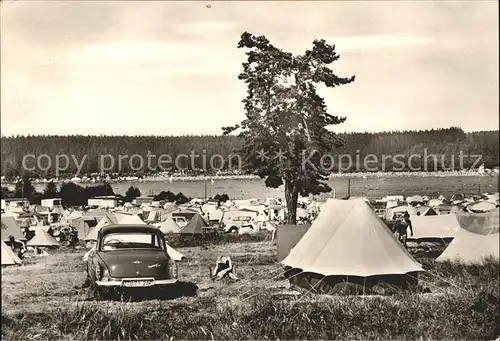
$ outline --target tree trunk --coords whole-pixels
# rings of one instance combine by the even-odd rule
[[[288,213],[287,214],[287,224],[296,225],[297,221],[296,222],[297,213],[298,193],[298,189],[293,180],[285,180],[285,198],[287,206]]]

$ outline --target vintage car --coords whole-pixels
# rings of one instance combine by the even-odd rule
[[[223,232],[230,233],[238,233],[240,229],[245,228],[254,230],[258,230],[257,224],[252,217],[248,216],[234,216],[229,219],[226,224],[223,224],[220,228]]]
[[[166,242],[162,233],[159,229],[148,225],[109,225],[102,228],[99,232],[94,250],[89,253],[87,260],[87,274],[90,286],[96,295],[102,296],[112,291],[155,287],[165,288],[177,282],[177,265],[167,252]]]

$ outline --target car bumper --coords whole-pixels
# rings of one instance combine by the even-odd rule
[[[128,287],[123,284],[123,280],[100,281],[96,281],[96,285],[99,287],[113,287],[134,288],[145,288],[159,286],[163,286],[176,284],[178,281],[178,279],[168,279],[164,280],[153,280],[150,285],[145,286],[133,287]],[[136,279],[129,279],[132,280],[138,280]],[[144,279],[139,279],[142,280]]]

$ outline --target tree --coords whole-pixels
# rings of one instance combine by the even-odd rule
[[[160,201],[165,200],[169,202],[175,202],[177,198],[175,194],[170,191],[161,191],[158,195],[154,196],[154,200],[156,201]]]
[[[43,198],[47,199],[51,198],[55,198],[58,197],[59,193],[57,186],[53,181],[50,181],[47,185],[43,193]]]
[[[125,196],[125,201],[127,202],[131,202],[136,198],[141,196],[141,192],[140,191],[137,187],[131,186],[127,189]]]
[[[66,182],[61,185],[60,191],[59,195],[62,200],[63,207],[79,206],[87,204],[87,197],[83,188],[80,186],[72,182]]]
[[[188,203],[190,200],[190,198],[188,198],[181,192],[179,192],[176,196],[175,204],[180,205]]]
[[[303,55],[293,55],[274,46],[263,36],[256,36],[244,31],[237,47],[248,49],[247,61],[243,63],[243,71],[238,77],[246,83],[248,95],[243,101],[247,117],[238,125],[230,127],[222,127],[225,136],[240,129],[238,136],[243,140],[243,147],[238,151],[245,161],[245,167],[255,172],[264,179],[266,186],[276,188],[285,184],[285,195],[288,211],[288,224],[295,224],[298,196],[331,191],[324,181],[329,172],[327,167],[321,167],[321,156],[327,152],[331,152],[333,147],[343,146],[343,140],[326,128],[344,122],[346,118],[328,114],[324,99],[317,94],[316,85],[321,83],[330,88],[354,82],[354,77],[340,78],[327,66],[339,59],[334,46],[328,44],[323,40],[314,40],[312,50],[306,50]]]

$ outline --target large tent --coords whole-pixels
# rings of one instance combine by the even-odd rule
[[[362,199],[346,200],[329,199],[323,206],[319,215],[307,232],[281,263],[286,266],[308,272],[319,274],[325,276],[355,276],[364,277],[382,275],[402,275],[412,272],[424,271],[397,239],[390,230],[375,214],[366,202]]]
[[[177,223],[170,217],[169,217],[162,223],[161,223],[159,227],[160,231],[162,231],[163,234],[172,233],[178,233],[182,230],[181,229]]]
[[[5,244],[2,239],[2,241],[0,241],[1,245],[1,264],[2,266],[13,265],[20,265],[22,262],[20,258],[15,254],[9,246]]]
[[[455,214],[449,214],[447,215],[419,216],[415,216],[411,219],[414,236],[408,238],[419,239],[450,239],[454,237],[457,232],[461,230],[459,222]]]
[[[41,227],[37,227],[35,231],[35,236],[27,242],[26,246],[31,246],[50,247],[59,246],[59,243],[48,233],[42,228]]]
[[[21,228],[18,223],[13,216],[4,216],[2,213],[1,220],[1,240],[5,241],[9,241],[9,236],[13,236],[16,240],[22,240],[20,241],[26,240],[26,239],[22,232]]]
[[[487,257],[499,258],[499,233],[487,235],[480,235],[461,229],[457,234],[453,240],[444,251],[437,259],[438,262],[447,261],[459,261],[467,264],[476,263],[480,263]]]

